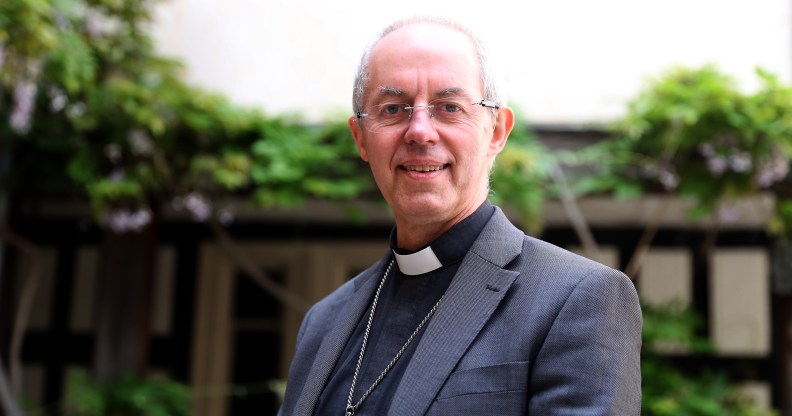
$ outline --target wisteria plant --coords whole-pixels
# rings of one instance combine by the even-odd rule
[[[790,196],[788,189],[789,159],[792,154],[792,89],[767,71],[757,70],[761,86],[753,93],[740,91],[735,81],[711,65],[696,69],[676,68],[654,80],[630,102],[626,116],[613,125],[613,138],[588,150],[591,160],[596,160],[597,173],[578,183],[585,191],[612,191],[618,196],[636,197],[649,193],[668,193],[693,201],[692,217],[699,218],[712,215],[716,220],[727,221],[733,218],[733,204],[743,198],[764,193],[774,195],[781,201]],[[789,227],[791,215],[777,216],[771,231],[779,232]]]
[[[147,30],[151,22],[150,0],[10,0],[0,3],[0,92],[0,133],[5,153],[13,152],[13,166],[4,172],[5,188],[17,197],[45,193],[90,199],[96,219],[109,230],[119,233],[137,231],[151,222],[165,204],[188,210],[200,221],[220,213],[227,222],[230,213],[210,205],[220,197],[237,194],[266,205],[293,204],[306,197],[348,198],[370,186],[369,180],[357,174],[358,164],[352,139],[322,130],[234,105],[221,96],[184,83],[181,65],[157,54]]]
[[[4,0],[0,2],[0,210],[8,205],[10,211],[29,201],[69,200],[90,205],[92,217],[105,233],[104,241],[135,240],[140,251],[152,253],[157,247],[134,237],[155,229],[159,215],[168,207],[185,210],[196,220],[214,224],[229,223],[232,213],[217,205],[230,195],[266,206],[293,205],[308,197],[346,199],[372,186],[369,177],[359,174],[360,166],[352,138],[333,133],[339,130],[335,125],[320,128],[266,115],[256,110],[237,107],[221,96],[185,83],[180,64],[157,54],[149,34],[152,0]],[[0,359],[0,414],[21,414],[13,397],[21,394],[21,344],[33,298],[29,296],[17,302],[10,352],[8,377]],[[257,268],[250,275],[289,300],[293,298]],[[13,232],[2,211],[0,227],[4,243],[23,240],[7,238]],[[147,339],[104,343],[111,348],[123,344],[146,345]],[[35,293],[36,279],[29,277],[21,293]],[[144,261],[131,250],[125,250],[130,263]],[[117,282],[124,269],[101,276]],[[225,229],[213,226],[220,240]],[[113,299],[97,295],[103,301],[113,304]],[[147,277],[130,273],[130,279]],[[31,258],[28,264],[38,264],[40,260]]]

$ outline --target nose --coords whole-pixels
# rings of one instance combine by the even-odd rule
[[[434,106],[432,105],[420,105],[418,106],[406,107],[409,108],[409,118],[412,118],[413,114],[416,110],[425,109],[428,114],[430,118],[433,118],[433,110]]]
[[[405,133],[404,138],[408,143],[412,142],[417,143],[429,143],[437,141],[438,137],[432,119],[431,107],[425,106],[414,106],[409,119],[409,125],[408,129]]]

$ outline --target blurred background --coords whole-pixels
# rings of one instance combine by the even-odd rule
[[[386,253],[392,219],[347,131],[354,71],[366,42],[393,20],[421,13],[459,20],[481,34],[502,67],[519,123],[493,171],[492,198],[528,233],[622,270],[634,280],[644,307],[643,413],[647,415],[792,415],[792,177],[788,174],[792,145],[792,4],[789,0],[552,1],[431,2],[407,0],[387,6],[348,1],[64,0],[1,0],[0,15],[0,415],[239,415],[276,413],[300,321],[309,306]]]

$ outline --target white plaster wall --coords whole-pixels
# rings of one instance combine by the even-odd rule
[[[788,83],[792,74],[792,5],[790,0],[570,0],[536,1],[402,0],[394,2],[307,0],[164,0],[157,10],[154,31],[161,53],[182,59],[188,66],[187,79],[209,89],[222,92],[241,105],[259,106],[271,114],[298,113],[312,121],[348,113],[352,80],[360,52],[369,39],[391,20],[416,14],[434,14],[456,19],[478,30],[505,65],[512,103],[517,105],[524,120],[537,123],[572,123],[605,122],[622,114],[625,99],[635,93],[647,77],[653,77],[673,65],[698,66],[710,62],[737,78],[747,91],[755,87],[754,67],[760,66],[781,76]]]
[[[693,299],[692,264],[691,253],[687,248],[653,248],[646,254],[638,279],[639,284],[638,288],[639,296],[643,303],[655,306],[661,306],[677,300],[684,306],[691,306]]]
[[[767,252],[760,248],[717,248],[711,259],[710,282],[710,316],[711,336],[718,353],[725,355],[751,357],[767,357],[771,350],[771,336],[769,272],[769,261]]]

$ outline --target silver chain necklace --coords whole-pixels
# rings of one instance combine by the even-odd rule
[[[386,270],[376,291],[367,323],[362,344],[351,384],[345,412],[345,416],[353,416],[357,410],[384,378],[403,354],[420,331],[437,310],[444,296],[441,297],[419,324],[393,358],[368,389],[353,406],[352,401],[355,388],[364,356],[371,327],[379,296],[393,264],[392,259]]]

